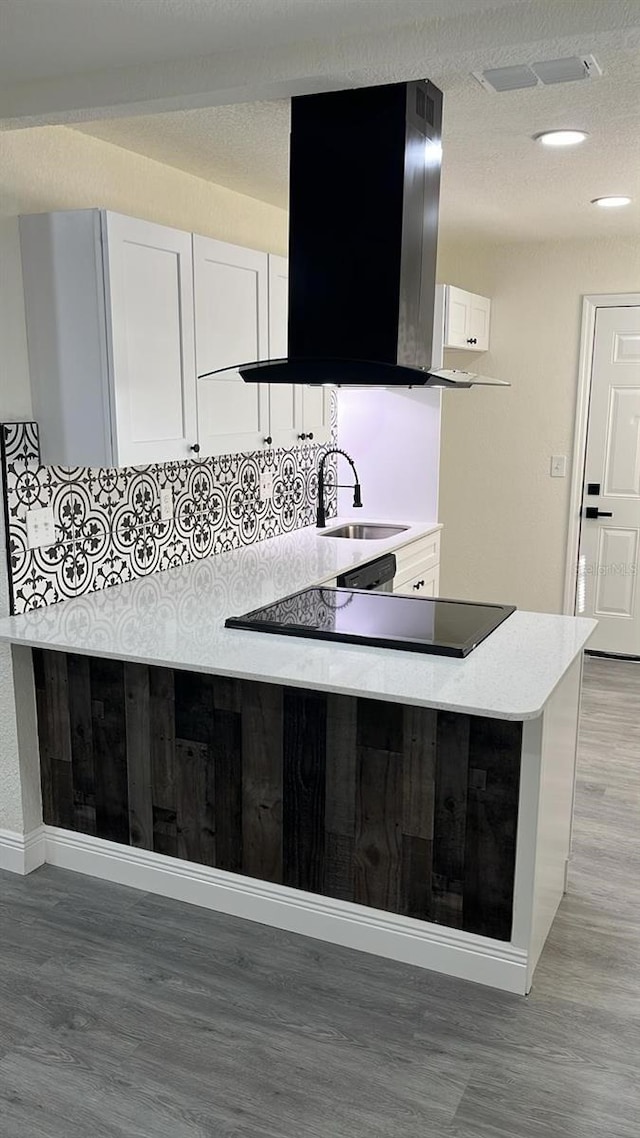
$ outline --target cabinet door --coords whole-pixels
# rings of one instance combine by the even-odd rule
[[[266,254],[200,236],[193,236],[196,353],[197,375],[245,362],[266,358],[268,354],[268,260]],[[245,383],[237,371],[198,380],[198,438],[202,455],[234,453],[259,449],[267,445],[269,404],[268,385]]]
[[[393,590],[394,594],[406,595],[424,597],[434,597],[438,595],[439,589],[439,563],[416,575],[395,585]]]
[[[288,353],[288,262],[286,258],[269,254],[269,359],[284,359]],[[303,388],[297,385],[287,384],[270,384],[269,389],[269,432],[276,446],[292,446],[297,444],[299,435],[302,430],[302,410]]]
[[[445,347],[467,348],[470,302],[470,294],[465,291],[454,286],[447,286],[447,291],[445,325]]]
[[[330,441],[331,425],[330,417],[331,401],[331,390],[324,387],[306,387],[301,387],[302,399],[302,433],[319,445]]]
[[[490,299],[476,294],[469,294],[469,306],[468,339],[475,341],[470,347],[477,351],[489,351],[490,306]]]
[[[109,212],[103,214],[104,262],[110,347],[110,392],[112,411],[114,462],[118,465],[135,465],[186,458],[196,440],[196,389],[194,344],[191,234]]]

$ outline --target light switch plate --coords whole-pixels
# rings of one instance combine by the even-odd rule
[[[567,460],[566,456],[552,456],[550,463],[550,473],[551,477],[566,477],[566,470]]]
[[[270,501],[273,497],[273,474],[270,472],[261,473],[260,480],[260,499],[263,501]]]
[[[170,520],[173,516],[174,512],[173,503],[173,491],[171,487],[168,487],[160,490],[161,520]]]
[[[32,549],[50,546],[55,543],[55,529],[53,509],[49,507],[29,510],[26,515],[27,539],[28,548]]]

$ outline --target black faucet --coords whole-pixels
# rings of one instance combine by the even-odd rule
[[[361,489],[355,465],[350,456],[343,450],[339,448],[331,448],[323,454],[320,460],[318,470],[318,494],[317,517],[316,524],[317,528],[326,528],[326,522],[324,496],[324,466],[327,458],[332,454],[341,455],[348,461],[353,471],[355,480],[353,487],[354,494],[353,503],[353,507],[362,507],[361,493]],[[336,483],[336,488],[346,488]]]

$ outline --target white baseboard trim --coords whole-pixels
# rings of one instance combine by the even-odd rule
[[[527,993],[527,952],[507,943],[265,882],[58,828],[44,826],[45,861],[53,865],[256,922],[519,994]]]
[[[0,869],[22,875],[28,874],[45,862],[45,826],[41,826],[27,834],[0,829]]]

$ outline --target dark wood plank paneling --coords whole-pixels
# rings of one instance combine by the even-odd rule
[[[46,652],[34,652],[45,821],[114,840],[335,897],[508,940],[511,925],[521,741],[521,725],[275,686]]]
[[[130,845],[153,851],[153,814],[151,752],[150,691],[149,668],[142,664],[126,663],[124,668],[126,737]]]
[[[74,830],[96,835],[96,779],[91,710],[91,693],[89,657],[70,654],[67,658],[69,707],[71,738],[74,815]]]
[[[324,827],[325,805],[327,701],[325,695],[287,687],[283,700],[283,884],[315,892],[322,892],[324,872]]]
[[[402,859],[400,912],[404,915],[423,920],[431,920],[433,904],[432,897],[432,867],[433,845],[431,840],[403,834],[401,855]]]
[[[357,744],[361,747],[369,747],[375,750],[399,753],[403,752],[404,728],[404,709],[402,704],[365,699],[358,699],[357,704]]]
[[[430,709],[405,706],[404,714],[402,840],[401,911],[405,915],[420,919],[430,919],[432,911],[432,866],[435,790],[437,713]]]
[[[42,654],[38,706],[39,716],[45,721],[40,742],[44,748],[43,809],[44,820],[48,824],[70,829],[74,827],[73,779],[67,660],[66,654],[46,651]]]
[[[98,836],[116,842],[129,843],[129,832],[128,784],[126,754],[126,727],[124,681],[124,667],[123,662],[99,658],[90,658],[90,673],[92,704],[92,728],[96,774],[96,826]]]
[[[242,717],[243,791],[242,829],[243,833],[243,873],[274,882],[281,882],[283,873],[282,854],[282,809],[283,787],[282,732],[282,709],[283,691],[279,686],[248,682],[244,685]]]
[[[356,825],[354,859],[354,900],[358,903],[395,912],[400,911],[402,788],[402,754],[360,746],[358,750],[358,770],[356,800]]]
[[[469,716],[439,712],[437,726],[436,763],[432,885],[433,901],[432,909],[433,919],[449,926],[461,928],[463,924],[464,864],[469,754]]]
[[[207,797],[207,770],[210,760],[207,745],[188,740],[176,739],[176,799],[177,821],[177,847],[178,857],[201,864],[215,865],[215,848],[213,822],[213,808]]]
[[[175,703],[174,674],[172,670],[161,668],[151,668],[149,680],[150,700],[150,734],[153,835],[153,848],[156,852],[177,857],[177,829],[175,763]]]
[[[219,868],[234,872],[241,872],[243,863],[242,796],[242,716],[234,711],[215,709],[214,714],[213,736],[210,751],[211,760],[208,770],[208,798],[213,803],[216,852],[216,864]]]
[[[511,936],[516,837],[522,737],[522,724],[479,717],[471,717],[469,756],[469,784],[467,808],[464,877],[464,928],[494,938],[508,940]]]
[[[322,891],[325,895],[345,900],[353,900],[355,867],[354,858],[357,758],[357,700],[346,696],[328,695],[327,700],[325,801],[324,876]]]
[[[208,746],[211,741],[213,726],[213,677],[176,670],[174,674],[175,694],[175,733],[177,738],[198,742]]]

